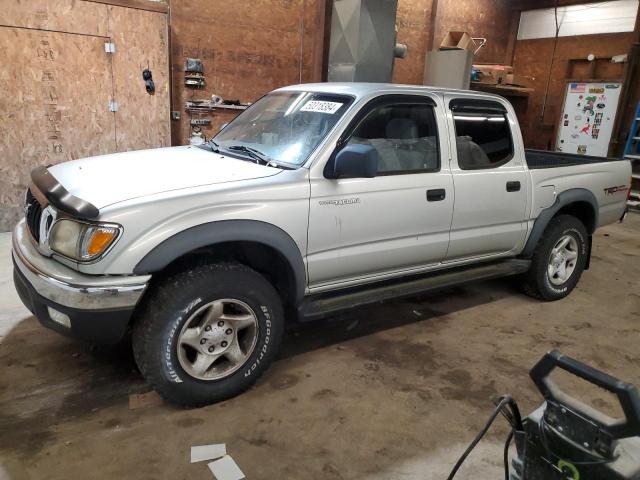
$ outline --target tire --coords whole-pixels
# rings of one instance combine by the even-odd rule
[[[132,343],[135,360],[146,381],[167,401],[183,406],[195,407],[213,403],[235,396],[252,386],[273,360],[279,348],[284,325],[284,316],[281,300],[275,289],[263,276],[246,266],[235,263],[215,263],[195,266],[189,270],[170,276],[155,286],[147,295],[134,321]]]
[[[523,288],[525,293],[535,298],[546,301],[554,301],[564,298],[574,289],[578,282],[586,264],[588,248],[588,234],[584,225],[576,218],[570,215],[561,215],[551,220],[542,235],[532,257],[531,269],[523,277]],[[556,252],[560,252],[561,256],[554,256]],[[575,249],[575,259],[571,257]],[[564,249],[559,247],[566,242]]]

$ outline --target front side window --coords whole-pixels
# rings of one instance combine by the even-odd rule
[[[378,153],[378,174],[420,173],[418,172],[437,171],[440,167],[439,162],[437,128],[432,105],[406,103],[408,104],[390,104],[377,107],[370,111],[355,129],[348,143],[353,144],[367,144],[375,148]]]
[[[513,156],[513,143],[509,123],[505,112],[499,109],[466,108],[462,107],[453,110],[453,116],[455,127],[457,154],[459,167],[464,170],[495,168],[508,162]]]
[[[294,166],[302,165],[319,144],[324,139],[354,100],[350,96],[308,92],[274,92],[263,97],[236,118],[212,140],[224,151],[233,152],[240,155],[250,152],[257,153],[269,161]]]

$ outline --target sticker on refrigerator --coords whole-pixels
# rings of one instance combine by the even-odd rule
[[[580,154],[586,154],[587,150],[587,146],[585,145],[579,145],[577,148],[577,153]]]
[[[582,83],[571,83],[570,86],[570,93],[583,93],[585,92],[586,84]]]
[[[583,113],[585,113],[588,115],[593,115],[594,113],[594,104],[597,98],[596,96],[589,96],[585,98],[586,102],[586,103],[583,108]]]
[[[598,112],[595,116],[594,121],[594,126],[598,126],[602,124],[603,114],[602,112]]]

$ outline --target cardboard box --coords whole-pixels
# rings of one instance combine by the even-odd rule
[[[534,79],[533,77],[524,76],[520,75],[515,75],[512,73],[506,75],[506,84],[513,85],[528,87]]]
[[[507,75],[512,74],[513,70],[512,66],[500,65],[473,65],[474,69],[480,73],[479,77],[476,81],[480,83],[496,85],[499,84],[504,84],[508,83],[507,79]]]
[[[440,50],[456,50],[460,49],[473,51],[475,46],[472,37],[468,33],[459,31],[449,31],[445,36],[440,45]]]
[[[432,86],[461,89],[469,89],[471,72],[471,68],[473,60],[473,51],[462,49],[454,49],[452,50],[436,50],[427,52],[426,57],[423,84]]]

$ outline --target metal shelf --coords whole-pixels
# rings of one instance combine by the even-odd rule
[[[187,101],[185,105],[185,109],[191,112],[195,112],[208,113],[217,110],[244,110],[250,105],[236,105],[214,104],[210,102],[199,102],[195,103],[191,101]]]

